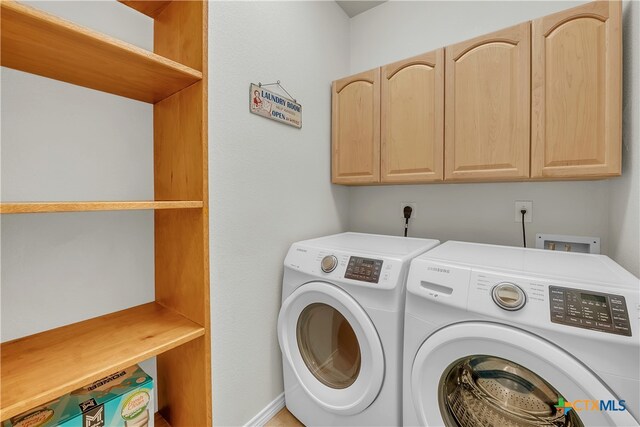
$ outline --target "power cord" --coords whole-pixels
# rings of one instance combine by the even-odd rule
[[[408,206],[405,206],[403,211],[405,220],[404,237],[407,237],[409,220],[411,216],[412,212],[412,207],[407,205]]]
[[[526,242],[525,223],[525,216],[527,212],[527,210],[526,209],[522,209],[520,210],[522,217],[522,227],[523,243],[523,247],[525,248],[527,247]]]

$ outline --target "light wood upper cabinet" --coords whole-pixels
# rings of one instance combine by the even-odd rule
[[[380,179],[380,68],[368,71],[333,82],[332,91],[332,182],[339,184],[356,184],[377,183]]]
[[[445,180],[507,180],[529,178],[530,108],[530,23],[522,24],[451,46],[446,48],[445,140]]]
[[[432,52],[381,67],[381,182],[394,182],[411,183],[437,181],[443,180],[444,110],[444,48]]]
[[[532,32],[532,177],[545,177],[552,178],[620,175],[621,171],[621,86],[622,76],[621,53],[621,1],[602,1],[587,4],[533,21]]]
[[[620,175],[622,144],[622,64],[621,1],[611,0],[594,2],[528,22],[334,82],[332,106],[332,182],[340,184],[463,182],[583,179],[603,178]]]

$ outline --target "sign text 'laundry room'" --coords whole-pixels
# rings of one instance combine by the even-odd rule
[[[302,128],[302,105],[292,100],[265,89],[255,84],[250,84],[250,112],[279,122],[299,128]]]

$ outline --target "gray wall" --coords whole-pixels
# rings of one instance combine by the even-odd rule
[[[210,2],[210,108],[211,284],[213,383],[213,416],[215,426],[240,425],[247,422],[283,391],[281,357],[276,335],[276,321],[280,306],[283,260],[290,244],[297,240],[343,231],[347,229],[348,188],[330,185],[330,81],[348,74],[348,18],[335,2]],[[249,113],[249,83],[280,81],[303,104],[303,128],[297,129]]]
[[[624,51],[624,72],[623,85],[624,89],[623,104],[623,176],[610,182],[609,229],[610,248],[609,255],[637,276],[640,276],[640,131],[640,1],[624,1],[623,6],[624,37],[623,41]]]
[[[539,232],[602,237],[602,250],[636,275],[640,274],[638,242],[638,138],[638,71],[637,2],[631,6],[625,2],[625,129],[624,176],[620,179],[597,181],[529,183],[455,184],[366,187],[353,188],[350,193],[349,226],[351,230],[395,234],[403,232],[400,202],[417,202],[419,215],[411,222],[410,235],[444,240],[462,240],[511,245],[522,245],[521,226],[514,222],[514,200],[533,200],[533,222],[527,225],[527,239],[529,247],[535,245],[535,234]],[[463,2],[399,2],[386,3],[351,19],[351,72],[355,73],[574,6],[585,2],[556,2],[534,1],[503,2],[491,1]],[[635,24],[631,23],[631,8],[635,14]],[[636,36],[631,40],[632,30]]]
[[[2,67],[0,188],[2,201],[115,200],[153,199],[153,124],[152,105],[8,69]],[[153,240],[153,212],[101,212],[93,213],[6,215],[0,217],[1,248],[0,339],[5,341],[151,301],[154,297]],[[150,19],[114,1],[104,2],[28,2],[32,5],[83,25],[91,27],[145,48],[153,49],[153,23]],[[154,376],[154,366],[152,362],[144,367]]]

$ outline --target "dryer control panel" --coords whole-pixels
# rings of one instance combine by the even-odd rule
[[[621,335],[632,336],[630,323],[624,296],[555,286],[549,286],[551,321],[555,323],[601,331]]]
[[[383,262],[382,260],[351,256],[348,263],[344,277],[348,279],[363,281],[371,283],[378,283]]]
[[[374,287],[383,290],[394,289],[399,286],[404,286],[404,280],[408,264],[401,260],[390,257],[376,256],[369,256],[365,253],[356,253],[335,249],[331,250],[320,248],[307,247],[296,244],[289,251],[284,263],[286,268],[333,282],[340,282],[352,286]]]

